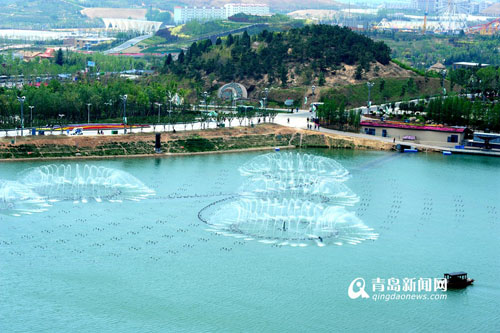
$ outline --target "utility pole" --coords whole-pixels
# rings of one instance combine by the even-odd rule
[[[20,97],[17,97],[17,99],[21,104],[21,136],[23,136],[24,128],[24,112],[23,110],[24,104],[26,97],[24,96]]]
[[[374,83],[372,82],[367,82],[368,92],[368,102],[367,100],[368,111],[369,113],[371,106],[371,89],[374,85]]]
[[[108,117],[110,117],[111,113],[111,107],[113,104],[112,100],[110,98],[109,102],[105,102],[104,104],[108,106],[109,106],[109,112]]]
[[[128,96],[129,95],[120,95],[120,97],[123,103],[123,116],[124,134],[128,133],[127,132],[126,127],[127,122],[126,113],[126,103]]]
[[[33,127],[33,109],[36,107],[32,106],[29,106],[30,110],[30,127]]]
[[[92,104],[91,103],[87,103],[88,115],[88,122],[86,123],[90,124],[90,108]]]
[[[158,124],[160,123],[161,109],[162,104],[160,103],[155,103],[158,107]]]

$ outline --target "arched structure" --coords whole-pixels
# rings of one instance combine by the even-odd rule
[[[233,82],[232,82],[222,86],[218,91],[218,97],[222,99],[228,99],[226,100],[237,99],[246,99],[248,98],[248,94],[246,88],[241,84]]]
[[[162,22],[151,21],[137,20],[125,19],[107,18],[103,18],[106,29],[112,30],[123,31],[123,32],[128,31],[137,31],[141,33],[153,33],[159,30]]]

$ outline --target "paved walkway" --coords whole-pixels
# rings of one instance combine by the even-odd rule
[[[394,144],[411,145],[419,150],[444,151],[449,151],[453,153],[460,154],[495,156],[500,157],[500,151],[492,150],[488,151],[479,149],[473,149],[469,148],[465,149],[458,149],[433,145],[419,144],[396,140]],[[307,118],[313,117],[313,113],[301,109],[298,113],[288,114],[279,113],[275,120],[275,123],[286,126],[303,129],[307,129]],[[389,143],[393,143],[393,138],[387,138],[371,135],[333,130],[320,127],[319,132],[333,134],[348,137],[379,141]]]
[[[142,129],[137,128],[132,130],[133,133],[146,133],[170,131],[174,129],[177,131],[182,131],[199,130],[207,128],[217,128],[216,122],[205,123],[197,122],[192,124],[177,124],[173,125],[163,124]],[[315,115],[307,110],[299,110],[299,112],[291,113],[279,113],[275,118],[274,123],[284,126],[300,129],[307,129],[307,118],[311,118]],[[500,152],[495,150],[491,151],[487,151],[478,149],[459,149],[429,145],[405,142],[396,140],[394,144],[399,144],[410,145],[420,150],[443,151],[449,151],[453,153],[462,154],[496,156],[500,157]],[[393,138],[387,138],[359,133],[347,132],[322,128],[317,132],[332,134],[347,137],[357,138],[378,141],[393,144]],[[12,130],[8,132],[8,136],[13,138],[21,135],[20,130]],[[96,130],[83,132],[85,136],[98,135]],[[238,119],[233,119],[231,123],[231,127],[240,126]],[[259,124],[258,117],[252,119],[250,123]],[[27,136],[31,135],[29,129],[24,129],[24,135]],[[104,135],[112,135],[110,130],[104,130]],[[0,137],[6,137],[6,132],[1,130]],[[60,131],[54,130],[52,134],[57,135],[61,135]],[[242,125],[248,127],[249,121],[245,120]],[[226,121],[224,126],[229,127],[230,123]],[[123,129],[117,131],[120,134],[124,134]],[[46,131],[46,134],[50,134],[50,131]],[[129,128],[126,132],[130,133]],[[66,135],[66,132],[61,133]]]

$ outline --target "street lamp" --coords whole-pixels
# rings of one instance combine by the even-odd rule
[[[268,108],[267,107],[267,103],[269,91],[269,88],[265,88],[264,91],[265,96],[264,99],[264,109]]]
[[[205,106],[206,108],[206,112],[208,112],[208,104],[207,100],[209,95],[207,91],[204,91],[202,95],[203,95],[204,99]]]
[[[161,103],[157,103],[157,102],[154,104],[158,106],[158,123],[160,123],[161,109],[162,104]]]
[[[443,69],[441,73],[442,75],[442,87],[443,95],[446,95],[445,84],[445,80],[447,72],[445,69],[444,70]]]
[[[90,108],[92,104],[90,103],[85,104],[87,105],[88,113],[88,122],[86,123],[90,124]]]
[[[59,119],[60,123],[61,136],[63,133],[63,131],[62,120],[65,115],[66,114],[58,114]]]
[[[370,111],[371,103],[371,89],[374,85],[374,83],[372,82],[367,82],[368,92],[368,99],[367,104],[368,108],[368,112]]]
[[[33,109],[36,107],[32,106],[29,106],[30,110],[30,127],[33,127]]]
[[[103,104],[109,106],[109,111],[111,111],[111,107],[113,104],[112,100],[110,98],[109,102],[106,102]],[[112,112],[109,112],[108,117],[110,117],[111,113]]]
[[[126,127],[127,122],[126,113],[126,104],[128,96],[129,95],[120,95],[120,99],[122,100],[123,104],[123,116],[124,134],[128,133],[127,132]]]
[[[21,136],[23,136],[24,126],[24,112],[23,110],[24,104],[26,97],[24,96],[20,97],[17,97],[17,99],[21,104]]]

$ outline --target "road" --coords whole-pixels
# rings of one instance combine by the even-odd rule
[[[129,40],[120,45],[113,48],[109,50],[102,52],[105,54],[119,53],[139,43],[144,40],[153,36],[153,34],[149,34],[147,35],[139,36]]]

